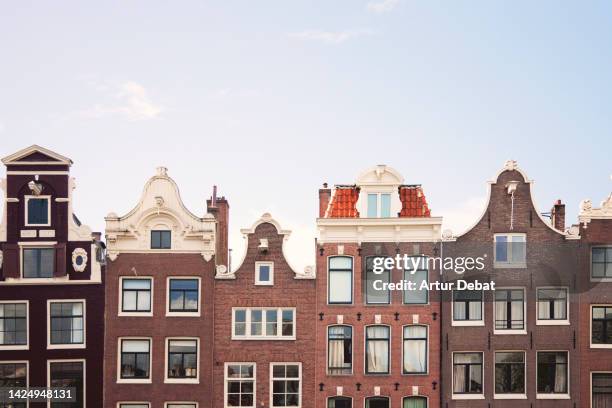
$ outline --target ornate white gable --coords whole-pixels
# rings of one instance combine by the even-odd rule
[[[187,209],[181,199],[178,187],[174,181],[168,176],[166,167],[159,167],[156,174],[145,185],[141,198],[136,207],[122,217],[110,212],[105,219],[106,223],[107,252],[112,261],[120,254],[127,253],[172,252],[177,253],[200,253],[207,262],[211,259],[215,251],[215,228],[216,220],[212,214],[207,214],[202,218],[197,217]],[[151,249],[151,230],[171,230],[171,249]]]
[[[601,203],[600,208],[593,208],[592,201],[588,199],[583,200],[580,204],[579,222],[584,224],[585,226],[593,219],[612,219],[612,193],[605,199]]]

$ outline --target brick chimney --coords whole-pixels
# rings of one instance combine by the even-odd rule
[[[565,206],[559,198],[554,204],[551,213],[551,220],[552,226],[556,229],[560,231],[565,231]]]
[[[211,198],[207,200],[207,211],[215,216],[217,223],[217,228],[216,235],[217,239],[216,248],[216,265],[224,265],[229,268],[228,259],[229,261],[229,243],[228,239],[229,221],[229,203],[225,197],[217,197],[217,187],[213,186],[213,194]]]
[[[331,196],[331,189],[328,188],[328,184],[327,183],[323,183],[323,188],[319,189],[319,218],[321,218],[325,217],[325,214],[328,207]]]

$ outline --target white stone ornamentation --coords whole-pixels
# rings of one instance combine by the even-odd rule
[[[504,170],[509,171],[513,171],[517,169],[518,168],[518,164],[516,160],[507,160],[504,165]]]
[[[72,253],[72,263],[73,269],[77,272],[84,272],[87,266],[88,258],[88,252],[84,249],[79,247],[74,249]]]
[[[234,273],[229,271],[228,267],[225,265],[217,265],[216,268],[216,272],[215,279],[236,279],[236,277]]]

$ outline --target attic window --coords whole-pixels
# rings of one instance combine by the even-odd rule
[[[390,217],[391,194],[385,193],[369,193],[367,199],[367,214],[368,218],[383,218]]]
[[[273,262],[256,262],[256,270],[255,285],[274,285],[274,280],[273,269],[274,265]]]
[[[50,197],[48,196],[43,197],[39,196],[25,196],[26,210],[25,218],[26,220],[26,226],[50,226]]]
[[[151,230],[151,249],[171,249],[171,231],[163,230]]]

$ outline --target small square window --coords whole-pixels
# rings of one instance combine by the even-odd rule
[[[171,231],[163,230],[151,230],[151,249],[171,249]]]
[[[200,283],[199,279],[177,278],[169,278],[169,284],[168,313],[197,313],[199,310],[199,291]]]
[[[50,197],[46,196],[45,197],[35,196],[25,196],[26,206],[26,214],[25,218],[26,222],[26,226],[50,226]]]
[[[22,262],[23,276],[25,278],[53,278],[55,267],[55,248],[24,248],[22,252],[23,258]]]
[[[273,285],[274,281],[274,264],[271,262],[256,262],[256,272],[255,285]]]
[[[495,242],[494,249],[494,267],[501,268],[513,267],[515,268],[526,267],[526,238],[525,234],[496,234],[494,238]]]
[[[568,288],[537,288],[537,324],[553,325],[558,324],[568,324]]]
[[[85,346],[85,305],[84,301],[69,302],[55,301],[49,301],[49,348],[64,348]]]
[[[134,278],[121,278],[121,304],[120,313],[149,314],[152,312],[151,304],[152,304],[152,278],[142,278],[138,279]]]

